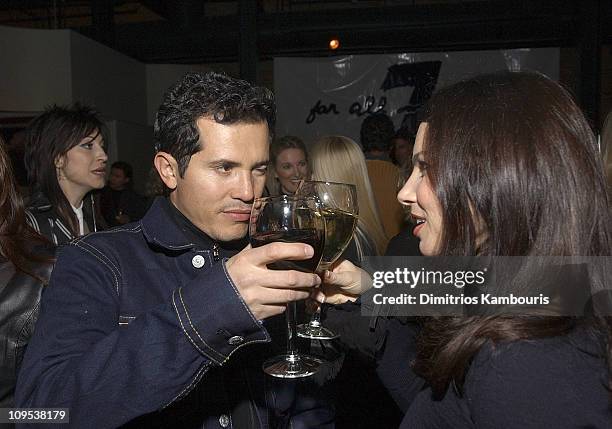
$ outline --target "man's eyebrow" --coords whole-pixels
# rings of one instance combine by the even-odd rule
[[[222,166],[231,168],[242,167],[242,163],[226,159],[219,159],[217,160],[213,160],[208,163],[209,167],[213,167],[214,168]],[[263,160],[257,162],[253,164],[252,168],[256,169],[265,166],[269,164],[269,160]]]
[[[230,167],[232,168],[241,166],[241,163],[235,161],[224,159],[219,159],[215,160],[212,160],[207,164],[211,167],[216,167],[223,166]]]

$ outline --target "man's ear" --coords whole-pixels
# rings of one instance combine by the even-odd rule
[[[179,175],[178,164],[175,158],[171,155],[165,152],[156,152],[154,159],[154,165],[161,179],[164,183],[170,190],[174,190],[177,186]]]

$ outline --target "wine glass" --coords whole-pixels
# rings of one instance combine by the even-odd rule
[[[319,181],[304,181],[297,190],[295,195],[304,197],[311,196],[318,198],[326,226],[325,244],[322,258],[317,270],[321,274],[330,267],[342,254],[350,242],[357,224],[358,216],[358,208],[357,193],[355,185],[342,183]],[[320,307],[313,314],[309,323],[298,325],[298,336],[313,339],[331,340],[339,336],[331,330],[323,326],[320,321]]]
[[[325,235],[325,222],[320,211],[317,199],[312,197],[276,196],[256,199],[253,205],[250,222],[250,243],[255,248],[273,242],[299,242],[311,245],[314,250],[314,254],[311,258],[304,260],[292,260],[278,261],[267,266],[271,269],[284,270],[295,270],[314,273],[323,254]],[[321,364],[321,360],[311,356],[298,353],[296,345],[296,302],[289,302],[286,310],[287,332],[287,350],[285,354],[271,358],[264,362],[263,368],[266,373],[275,377],[286,378],[294,378],[310,376],[316,372]]]

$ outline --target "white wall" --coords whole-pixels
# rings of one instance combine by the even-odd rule
[[[146,96],[145,67],[142,63],[83,36],[74,32],[70,32],[70,43],[72,79],[72,99],[95,105],[99,111],[114,119],[142,124],[146,124]]]
[[[134,189],[140,193],[144,193],[146,181],[150,170],[152,166],[154,149],[153,130],[151,126],[115,120],[106,123],[107,128],[112,140],[108,153],[109,158],[108,161],[109,165],[118,160],[125,161],[132,165],[133,169],[133,179]]]
[[[72,102],[72,76],[70,56],[70,30],[46,30],[28,29],[0,26],[0,54],[3,62],[0,68],[0,112],[40,112],[45,106],[53,103],[66,104]]]

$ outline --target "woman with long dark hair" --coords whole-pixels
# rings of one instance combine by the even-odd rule
[[[23,204],[16,188],[10,162],[5,151],[4,142],[0,138],[0,351],[0,408],[12,407],[16,378],[27,344],[32,334],[37,317],[42,289],[47,282],[51,269],[52,252],[50,243],[36,233],[27,225]]]
[[[93,196],[85,197],[91,190],[104,188],[105,182],[107,158],[103,133],[104,127],[96,112],[89,107],[76,104],[70,107],[52,106],[30,123],[26,130],[26,145],[25,164],[28,171],[28,178],[33,188],[33,193],[28,205],[28,222],[40,233],[48,238],[56,244],[62,244],[86,233],[97,230],[94,202]]]
[[[417,136],[413,155],[414,169],[397,198],[410,207],[421,252],[426,256],[463,256],[582,257],[609,263],[611,250],[610,203],[596,140],[583,114],[567,92],[556,83],[539,74],[507,72],[476,77],[441,90],[434,95]],[[425,380],[427,387],[415,396],[401,426],[408,428],[527,428],[612,427],[612,316],[609,300],[597,301],[579,316],[535,310],[514,315],[494,313],[452,317],[424,317],[416,344],[408,345],[416,352],[411,364],[403,361]],[[568,287],[588,288],[594,300],[607,296],[610,278],[592,276]],[[350,286],[345,273],[335,273],[327,279],[343,287]],[[493,291],[506,287],[499,282],[488,287]]]

